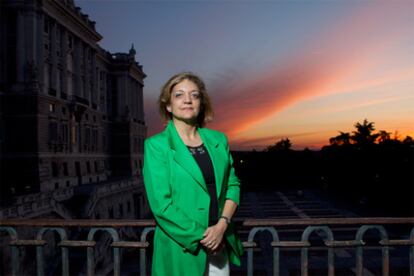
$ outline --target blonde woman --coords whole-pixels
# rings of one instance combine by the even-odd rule
[[[240,183],[235,174],[227,140],[224,134],[204,127],[212,118],[212,108],[204,82],[197,76],[189,72],[184,72],[171,77],[163,87],[158,102],[160,115],[167,123],[165,130],[145,140],[144,159],[144,181],[149,203],[157,224],[154,236],[154,251],[152,267],[152,275],[229,275],[229,262],[240,266],[240,257],[243,251],[242,244],[235,234],[232,219],[239,203],[240,191]]]

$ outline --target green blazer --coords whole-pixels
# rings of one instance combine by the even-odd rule
[[[210,197],[200,168],[184,143],[179,136],[171,120],[164,131],[145,140],[144,153],[144,166],[143,170],[144,182],[150,207],[154,215],[157,225],[154,236],[154,250],[152,264],[152,275],[204,275],[207,256],[199,241],[203,239],[203,234],[208,226]],[[236,176],[232,165],[233,161],[229,151],[227,139],[223,133],[205,128],[198,128],[199,134],[210,155],[213,164],[217,189],[218,204],[220,216],[226,199],[230,199],[239,204],[240,190],[240,182]],[[243,251],[242,244],[234,232],[234,227],[231,223],[225,233],[226,247],[230,262],[240,266],[240,257]]]

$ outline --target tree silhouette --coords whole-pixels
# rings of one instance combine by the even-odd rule
[[[353,126],[358,130],[354,131],[353,132],[353,136],[351,137],[354,142],[359,145],[362,145],[373,144],[379,136],[379,133],[375,134],[373,133],[375,129],[374,124],[374,122],[370,122],[366,119],[365,118],[362,124],[358,122]]]
[[[402,142],[405,144],[414,144],[414,139],[410,136],[407,135],[406,137]]]
[[[378,134],[379,137],[378,140],[379,143],[383,143],[388,141],[391,140],[391,133],[384,130],[380,130]]]
[[[272,152],[273,151],[286,151],[291,149],[292,144],[288,138],[284,138],[286,139],[282,139],[274,144],[267,147],[266,151]]]
[[[351,137],[349,133],[340,131],[340,135],[330,138],[329,141],[331,145],[339,145],[337,146],[345,145],[349,145],[351,140]]]
[[[326,148],[339,146],[354,145],[358,147],[362,146],[373,145],[376,143],[383,146],[394,146],[398,144],[414,144],[414,140],[411,136],[407,136],[403,139],[400,139],[399,131],[395,131],[392,135],[392,133],[385,130],[381,130],[375,134],[374,131],[375,131],[374,122],[369,122],[366,118],[362,123],[358,122],[353,125],[357,129],[350,134],[351,133],[339,131],[340,134],[329,139],[329,146],[325,146],[321,149]]]

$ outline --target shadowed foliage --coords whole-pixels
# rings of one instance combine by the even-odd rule
[[[261,152],[257,151],[249,152],[233,152],[237,174],[242,180],[243,189],[254,191],[284,189],[302,189],[306,188],[317,189],[325,193],[329,196],[364,215],[397,216],[414,216],[414,205],[413,201],[414,189],[414,142],[412,137],[408,136],[401,140],[396,133],[393,138],[390,132],[383,130],[375,131],[374,123],[365,119],[362,123],[358,122],[354,124],[356,130],[351,133],[340,132],[338,136],[329,139],[329,144],[318,151],[313,151],[306,149],[302,151],[292,150],[292,144],[288,138],[282,139]]]

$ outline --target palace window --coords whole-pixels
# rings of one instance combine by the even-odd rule
[[[56,142],[58,137],[58,126],[57,122],[49,122],[49,142]]]
[[[54,177],[58,177],[58,166],[57,162],[52,162],[52,176]]]
[[[68,169],[67,162],[64,162],[63,165],[63,172],[64,176],[68,176]]]
[[[88,161],[86,162],[87,168],[87,172],[88,174],[92,172],[91,171],[90,162]]]

